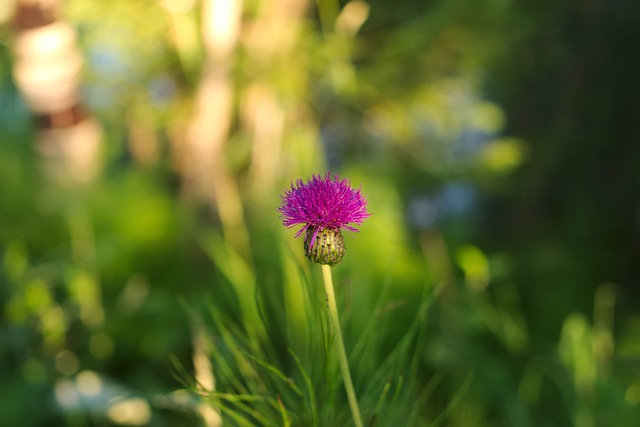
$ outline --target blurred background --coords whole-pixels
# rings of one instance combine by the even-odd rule
[[[384,324],[371,364],[376,366],[420,320],[411,354],[416,389],[430,392],[404,396],[418,411],[416,425],[481,426],[637,426],[640,422],[640,143],[640,58],[631,48],[639,45],[640,2],[497,0],[399,1],[363,0],[3,0],[0,4],[0,426],[217,425],[218,410],[193,398],[176,371],[178,365],[209,389],[226,387],[214,361],[221,356],[202,342],[236,325],[248,341],[271,349],[269,363],[287,357],[286,345],[298,350],[303,365],[314,363],[299,284],[319,276],[303,257],[302,242],[281,226],[277,211],[282,192],[294,180],[330,170],[361,188],[372,214],[357,234],[346,234],[347,257],[335,270],[348,340],[354,343],[375,316]],[[224,320],[208,327],[201,313],[210,311]],[[365,400],[365,374],[354,373]]]

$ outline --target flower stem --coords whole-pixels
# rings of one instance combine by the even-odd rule
[[[357,401],[349,367],[340,325],[333,285],[331,270],[329,265],[323,264],[322,269],[328,310],[329,312],[331,327],[333,330],[335,344],[338,355],[338,359],[342,374],[343,380],[353,419],[356,427],[363,427],[362,419]]]

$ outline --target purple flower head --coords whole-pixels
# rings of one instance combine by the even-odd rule
[[[359,231],[354,226],[362,223],[369,215],[366,209],[366,201],[359,191],[352,188],[349,181],[345,179],[339,180],[338,175],[333,179],[328,171],[325,176],[315,175],[305,183],[300,179],[288,189],[282,197],[282,203],[279,209],[283,223],[287,227],[292,227],[302,223],[303,227],[296,233],[296,238],[306,231],[305,247],[308,255],[313,251],[319,234],[323,245],[327,243],[325,230],[339,236],[341,242],[340,230],[344,228],[355,232]]]

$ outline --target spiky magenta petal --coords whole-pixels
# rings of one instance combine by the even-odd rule
[[[347,229],[355,232],[359,231],[355,226],[359,225],[370,215],[366,209],[366,201],[358,190],[353,189],[347,179],[340,180],[338,176],[332,178],[329,171],[325,176],[315,175],[305,183],[301,180],[297,180],[290,188],[285,191],[279,211],[284,225],[289,228],[300,224],[304,226],[297,232],[296,238],[308,229],[312,229],[314,233],[309,248],[313,247],[317,233],[324,229],[332,229],[336,230]]]

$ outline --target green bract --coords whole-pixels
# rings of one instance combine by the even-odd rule
[[[310,248],[310,244],[316,231],[316,230],[308,227],[304,241],[304,248],[307,258],[316,263],[329,265],[332,266],[338,264],[343,259],[345,250],[344,239],[339,229],[331,229],[325,228],[317,231],[314,244]]]

